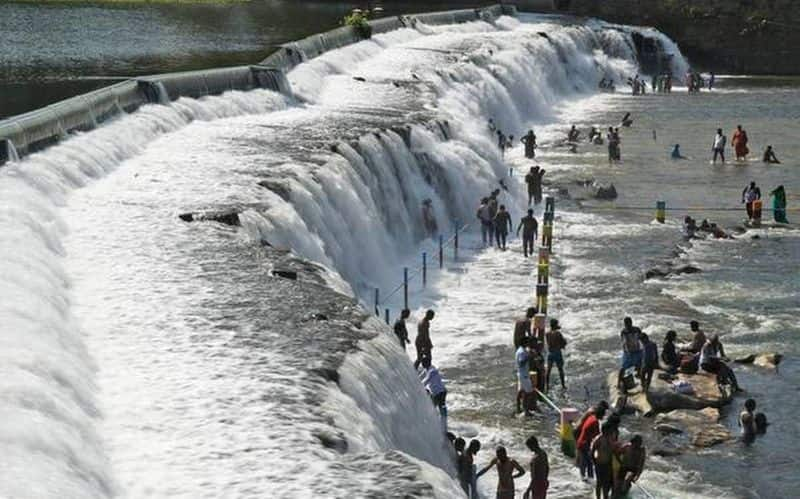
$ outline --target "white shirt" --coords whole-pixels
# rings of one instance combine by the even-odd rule
[[[520,346],[517,350],[515,355],[519,378],[522,379],[529,377],[529,354],[523,346]]]
[[[715,136],[713,148],[716,149],[724,149],[724,148],[726,144],[726,138],[723,134],[718,134]]]

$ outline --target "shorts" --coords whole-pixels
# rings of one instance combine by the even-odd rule
[[[612,467],[611,463],[602,464],[595,462],[595,472],[596,476],[597,484],[601,486],[613,486],[613,474]]]
[[[522,391],[526,393],[533,393],[533,386],[531,381],[530,376],[518,376],[518,391]]]
[[[563,367],[564,364],[563,355],[560,349],[548,352],[547,359],[548,364],[554,364],[558,367]]]
[[[642,364],[642,350],[630,352],[623,352],[622,359],[622,368],[623,370],[627,369],[631,367],[635,367],[639,368]]]

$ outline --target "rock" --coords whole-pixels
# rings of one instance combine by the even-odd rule
[[[564,187],[560,187],[559,189],[558,187],[558,195],[565,198],[569,198],[569,193],[568,189]]]
[[[285,201],[290,201],[291,189],[288,182],[270,179],[268,180],[259,181],[258,185],[271,191],[275,193]]]
[[[731,440],[733,437],[727,428],[719,424],[716,424],[702,429],[695,434],[692,439],[692,443],[695,447],[706,448],[714,446]]]
[[[228,210],[224,211],[206,211],[180,214],[179,218],[185,222],[208,221],[213,221],[232,226],[240,226],[241,224],[238,211],[232,210]]]
[[[654,430],[659,432],[663,434],[680,434],[685,432],[679,427],[664,423],[654,425]]]
[[[678,267],[671,272],[676,275],[689,274],[693,274],[703,272],[699,268],[689,265],[684,265],[686,266]]]
[[[684,454],[682,450],[678,448],[666,447],[658,447],[651,451],[651,454],[662,457],[675,457]]]
[[[735,363],[746,364],[753,364],[762,367],[771,368],[775,368],[779,365],[783,358],[783,355],[778,353],[763,353],[759,354],[752,354],[745,357],[733,360]]]
[[[333,449],[340,453],[345,453],[348,449],[348,442],[342,434],[336,434],[326,431],[321,431],[315,434],[315,435],[320,441],[324,447]]]
[[[719,408],[731,402],[732,396],[729,386],[723,387],[718,386],[714,374],[702,373],[691,375],[681,373],[677,375],[676,380],[684,380],[690,382],[694,389],[694,394],[690,395],[678,393],[673,390],[671,383],[654,376],[648,393],[642,393],[640,386],[625,394],[620,393],[617,387],[617,379],[618,375],[616,371],[609,374],[607,381],[613,406],[622,407],[631,407],[644,416],[651,416],[655,414],[681,409],[701,410],[707,408]]]
[[[659,425],[668,425],[678,427],[685,433],[689,435],[689,441],[694,447],[707,448],[731,440],[733,437],[728,429],[719,423],[719,410],[715,408],[707,408],[698,411],[690,410],[675,410],[659,415],[656,419]]]
[[[615,200],[618,196],[615,186],[611,183],[609,187],[600,186],[594,194],[594,198],[600,200]]]
[[[272,276],[280,277],[293,280],[297,280],[298,276],[297,272],[292,270],[281,270],[277,269],[272,271]]]
[[[661,277],[665,277],[669,275],[670,271],[666,269],[656,267],[648,270],[645,273],[645,280]]]

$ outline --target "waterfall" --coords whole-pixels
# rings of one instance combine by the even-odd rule
[[[169,94],[164,84],[159,81],[153,83],[159,103],[163,105],[171,105],[171,100]]]
[[[19,162],[19,156],[14,144],[10,139],[5,139],[6,157],[6,162]]]

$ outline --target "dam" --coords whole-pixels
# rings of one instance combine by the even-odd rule
[[[620,204],[687,206],[701,198],[720,204],[746,180],[741,170],[710,171],[705,156],[690,168],[666,162],[665,146],[679,141],[692,158],[706,153],[707,113],[722,106],[726,127],[744,114],[757,144],[771,138],[778,151],[794,151],[780,129],[790,126],[797,89],[782,86],[775,95],[733,77],[706,101],[687,94],[632,96],[625,90],[628,77],[667,72],[679,80],[691,67],[673,40],[657,30],[560,15],[527,13],[502,5],[373,20],[371,38],[362,38],[346,27],[285,44],[264,60],[234,67],[138,77],[0,122],[5,152],[0,170],[2,269],[4,464],[0,469],[0,496],[20,497],[463,497],[446,437],[407,353],[373,307],[374,291],[393,321],[405,305],[397,289],[404,268],[416,268],[424,251],[433,261],[439,237],[460,236],[458,255],[447,245],[441,269],[431,268],[425,287],[415,275],[407,297],[415,324],[428,308],[438,311],[432,326],[433,358],[448,382],[449,430],[484,443],[478,464],[485,465],[500,444],[523,463],[525,436],[536,433],[551,456],[551,497],[589,497],[593,492],[556,448],[553,413],[525,420],[513,416],[512,324],[534,298],[535,262],[526,261],[513,240],[507,253],[483,247],[474,220],[478,201],[503,183],[502,199],[516,222],[528,207],[523,177],[531,164],[516,141],[502,154],[488,121],[517,139],[533,128],[541,144],[535,163],[547,170],[546,194],[556,199],[552,316],[559,317],[569,338],[567,390],[557,396],[559,403],[583,408],[605,396],[601,372],[615,365],[621,317],[634,314],[653,337],[698,315],[707,326],[726,332],[726,349],[750,349],[754,335],[790,355],[798,344],[785,338],[796,331],[797,282],[784,282],[775,263],[798,253],[797,231],[722,243],[700,241],[674,257],[700,263],[704,273],[656,282],[639,279],[642,268],[670,257],[681,240],[679,221],[652,224],[652,213],[603,211],[587,194],[591,183],[613,181],[621,193]],[[692,454],[673,460],[653,457],[641,483],[655,497],[752,497],[753,490],[777,497],[798,487],[788,460],[754,449],[763,475],[733,481],[751,462],[724,449],[711,451],[728,465],[712,466]],[[568,127],[615,126],[628,111],[636,120],[623,134],[623,163],[609,167],[603,148],[582,143],[574,154],[560,144]],[[799,365],[789,359],[780,378],[750,370],[742,379],[779,418]],[[759,184],[798,188],[799,177],[776,169],[758,171]],[[762,298],[751,298],[725,255],[758,270],[750,282]],[[798,429],[790,426],[772,443],[785,457]],[[497,481],[490,473],[478,483],[481,496],[491,497]],[[615,80],[618,92],[597,92],[600,79]],[[437,225],[433,234],[420,214],[427,204]],[[772,120],[759,119],[761,101],[773,110]],[[650,423],[633,421],[629,430],[642,432]],[[759,313],[741,305],[746,295]],[[213,213],[236,214],[220,222]]]

